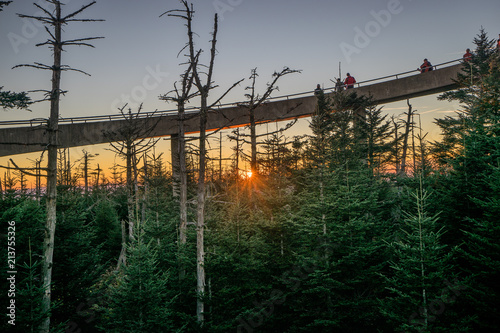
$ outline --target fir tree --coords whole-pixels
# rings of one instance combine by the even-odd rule
[[[497,97],[499,86],[498,55],[493,46],[495,41],[488,38],[485,30],[481,29],[479,35],[473,40],[476,47],[472,60],[463,63],[462,73],[458,73],[457,82],[459,89],[443,93],[438,99],[460,102],[463,109],[457,112],[456,117],[447,116],[441,119],[436,119],[436,124],[440,127],[443,137],[441,141],[434,143],[433,151],[441,165],[449,166],[448,162],[456,156],[461,154],[464,147],[464,134],[468,131],[473,129],[479,125],[487,125],[498,120],[499,102]]]
[[[111,274],[107,290],[101,304],[97,309],[101,314],[100,328],[107,332],[162,332],[171,331],[173,327],[172,316],[169,305],[172,301],[171,294],[168,290],[169,273],[158,269],[158,258],[152,242],[143,243],[143,235],[136,235],[136,240],[129,245],[127,265],[121,266],[121,271]]]
[[[21,109],[27,109],[32,102],[30,97],[24,92],[17,93],[9,91],[2,91],[3,87],[0,86],[0,107],[6,109],[12,109],[16,108]],[[1,6],[0,9],[1,12]]]
[[[427,212],[427,203],[430,198],[430,194],[424,190],[421,181],[417,192],[411,194],[415,202],[414,212],[406,212],[401,229],[394,234],[394,240],[387,244],[392,254],[392,260],[389,264],[393,271],[383,274],[389,295],[381,300],[381,310],[395,330],[410,332],[431,332],[438,331],[444,327],[451,327],[449,322],[444,321],[455,313],[450,308],[451,298],[443,296],[464,288],[460,283],[448,290],[447,287],[453,279],[453,268],[451,262],[453,251],[449,252],[446,245],[441,243],[441,237],[445,231],[439,225],[437,215],[429,216]]]

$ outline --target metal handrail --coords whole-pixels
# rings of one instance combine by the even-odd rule
[[[63,118],[59,118],[59,123],[82,123],[106,120],[117,120],[124,119],[123,114],[109,114],[107,115],[83,116],[79,117]],[[41,125],[47,122],[47,119],[43,118],[35,118],[37,119],[25,120],[0,121],[0,126],[25,125],[35,126],[36,125]],[[397,79],[401,76],[417,72],[420,71],[417,69],[413,70],[372,79],[359,82],[356,83],[358,87],[362,84],[393,78]],[[153,116],[168,116],[177,114],[177,109],[172,109],[170,110],[164,110],[148,112],[143,112],[136,118],[145,118]],[[268,101],[272,101],[287,100],[291,97],[306,96],[314,93],[314,90],[304,92],[272,97],[268,98]],[[224,103],[217,105],[218,108],[225,107],[236,106],[247,102],[231,102],[229,103]],[[436,69],[438,68],[436,67],[462,61],[462,59],[456,59],[431,66]],[[192,113],[193,110],[198,110],[198,107],[188,107],[184,110],[188,113]],[[328,91],[334,91],[335,87],[322,89]],[[343,88],[346,85],[342,85]]]

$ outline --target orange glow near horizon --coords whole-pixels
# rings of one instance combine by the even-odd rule
[[[253,174],[251,170],[248,170],[240,169],[238,173],[241,178],[245,180],[247,180],[251,179]]]

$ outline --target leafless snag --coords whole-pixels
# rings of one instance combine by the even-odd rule
[[[250,134],[251,154],[251,171],[253,175],[258,175],[257,160],[257,140],[256,129],[255,110],[262,105],[266,103],[270,96],[274,91],[279,89],[276,85],[280,78],[286,75],[294,73],[300,73],[300,70],[293,70],[287,67],[279,72],[274,72],[272,82],[267,84],[267,89],[262,95],[256,94],[255,88],[256,80],[258,76],[257,71],[257,67],[251,70],[250,80],[252,80],[250,86],[246,87],[250,92],[244,95],[247,97],[248,101],[244,103],[240,103],[239,105],[248,109]]]
[[[216,52],[216,48],[218,25],[218,17],[215,13],[210,52],[210,61],[208,66],[204,66],[208,70],[203,73],[199,71],[201,50],[195,51],[192,24],[193,16],[194,12],[192,4],[188,4],[187,0],[181,0],[184,9],[171,10],[164,13],[160,16],[166,15],[180,18],[186,21],[188,42],[183,49],[187,49],[189,62],[192,69],[193,83],[198,91],[200,98],[199,119],[200,117],[199,156],[198,185],[197,192],[197,291],[198,296],[197,305],[197,318],[199,323],[203,325],[204,317],[204,303],[202,299],[205,293],[204,246],[204,224],[206,195],[205,190],[206,152],[206,142],[207,136],[206,132],[208,111],[214,111],[214,107],[237,83],[235,84],[223,94],[216,102],[211,105],[208,104],[209,91],[216,87],[212,80]],[[206,80],[202,82],[201,74],[206,75]]]
[[[117,130],[103,133],[110,141],[111,151],[115,152],[119,157],[125,160],[127,197],[128,221],[122,221],[122,248],[117,265],[118,269],[122,264],[126,264],[126,244],[134,239],[138,211],[137,207],[138,171],[137,165],[139,164],[142,155],[146,153],[155,146],[159,139],[151,138],[151,134],[162,117],[152,121],[155,114],[154,112],[143,119],[143,122],[136,121],[141,117],[142,103],[139,107],[137,113],[132,113],[132,109],[128,108],[128,112],[125,112],[127,104],[118,110],[122,114],[125,124]],[[128,229],[128,238],[127,235],[124,229]],[[125,223],[129,225],[125,228]]]
[[[78,162],[80,163],[79,169],[80,167],[83,173],[81,176],[83,176],[84,180],[84,192],[85,196],[87,196],[89,191],[89,163],[93,158],[98,156],[100,154],[91,154],[87,151],[84,149],[82,150],[83,156],[83,157],[75,162],[79,163]]]
[[[177,135],[171,137],[172,163],[173,189],[174,197],[179,197],[180,214],[179,235],[179,241],[181,245],[186,243],[187,221],[187,178],[186,155],[186,147],[184,123],[186,119],[185,108],[185,104],[200,93],[197,92],[191,93],[194,77],[192,68],[197,65],[189,62],[188,68],[181,77],[182,80],[180,89],[174,83],[174,90],[164,95],[160,96],[160,99],[168,102],[171,101],[176,103],[178,112],[178,130]],[[181,279],[184,275],[182,267],[180,271]],[[169,96],[169,94],[174,94],[174,96]]]
[[[403,143],[402,152],[401,163],[400,174],[405,175],[406,173],[406,162],[408,146],[408,140],[410,133],[410,131],[413,126],[414,125],[412,120],[413,112],[412,106],[409,102],[409,100],[407,100],[408,109],[408,113],[404,113],[407,115],[407,119],[405,123],[405,132],[403,138]]]
[[[103,20],[89,19],[75,19],[74,17],[95,3],[95,1],[68,15],[62,16],[62,3],[57,0],[46,0],[46,2],[55,6],[54,12],[52,12],[35,3],[34,5],[43,12],[46,16],[35,16],[18,14],[19,17],[32,19],[40,22],[45,25],[45,29],[50,38],[45,42],[36,45],[39,46],[48,45],[53,52],[53,63],[51,66],[39,63],[32,64],[23,64],[13,67],[30,67],[45,70],[50,70],[52,73],[52,89],[49,91],[45,91],[46,95],[45,100],[50,100],[50,115],[47,128],[48,137],[47,188],[47,217],[46,230],[44,240],[44,255],[42,263],[42,282],[45,290],[41,306],[43,312],[48,315],[41,325],[40,332],[48,333],[50,329],[51,287],[51,282],[53,263],[54,239],[56,223],[57,171],[58,122],[59,116],[59,104],[60,96],[63,92],[60,88],[61,73],[64,71],[74,71],[86,74],[85,72],[61,64],[61,55],[64,47],[72,45],[94,47],[86,41],[103,38],[104,37],[95,37],[67,40],[62,40],[62,27],[70,22],[94,22]]]

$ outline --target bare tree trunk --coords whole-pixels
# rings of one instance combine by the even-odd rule
[[[212,77],[215,57],[216,55],[216,41],[218,25],[218,17],[215,13],[214,22],[213,37],[211,41],[210,62],[208,66],[206,83],[202,82],[197,69],[198,65],[198,60],[201,50],[195,53],[192,26],[193,13],[194,13],[192,4],[188,4],[187,0],[181,0],[184,10],[172,10],[162,14],[179,17],[185,19],[186,23],[188,39],[187,47],[189,51],[188,55],[190,68],[187,73],[192,71],[192,75],[189,81],[194,83],[201,98],[199,115],[200,119],[199,156],[198,182],[197,193],[197,221],[196,225],[197,239],[197,262],[196,266],[197,276],[197,320],[200,325],[203,325],[204,319],[205,272],[204,263],[205,258],[204,243],[205,211],[206,191],[205,187],[206,165],[206,129],[207,115],[208,111],[228,93],[231,88],[209,107],[208,104],[208,96],[210,91],[213,87]],[[179,150],[185,145],[180,139]],[[180,100],[185,100],[189,94],[184,94]],[[180,130],[180,136],[185,134]]]
[[[129,240],[134,240],[134,223],[135,219],[134,208],[135,196],[134,189],[133,168],[134,160],[133,146],[131,142],[127,142],[127,147],[126,173],[127,179],[126,178],[127,185],[127,199],[128,221],[128,236]]]
[[[50,70],[52,73],[52,85],[51,90],[47,92],[50,97],[50,115],[47,126],[48,141],[47,152],[48,159],[47,164],[46,215],[46,223],[43,248],[42,269],[42,285],[44,292],[41,303],[42,312],[47,316],[40,325],[40,332],[45,333],[49,333],[50,327],[51,289],[55,230],[56,226],[57,175],[57,160],[58,130],[60,87],[61,72],[64,70],[71,70],[80,72],[86,74],[85,72],[61,65],[61,54],[64,46],[68,45],[87,46],[91,46],[87,41],[99,38],[95,37],[75,39],[64,41],[62,39],[62,25],[78,21],[82,22],[99,21],[91,19],[76,19],[75,16],[95,3],[95,1],[70,14],[62,18],[61,11],[61,2],[57,0],[46,0],[55,6],[54,11],[48,11],[37,4],[33,4],[41,10],[41,15],[47,14],[44,16],[34,16],[19,14],[18,17],[32,19],[42,22],[45,26],[50,38],[44,43],[37,44],[37,46],[47,45],[53,50],[53,64],[50,66],[39,63],[32,65],[18,65],[14,67],[32,67],[37,69]],[[49,27],[54,29],[50,32]]]
[[[172,193],[174,200],[180,197],[180,170],[179,145],[179,135],[171,135],[170,139],[171,149],[171,154],[172,176]]]
[[[122,235],[121,251],[119,256],[117,265],[117,269],[119,269],[121,265],[126,265],[126,250],[127,238],[126,225],[126,221],[122,220],[121,223],[121,237]]]
[[[61,6],[60,2],[56,2],[56,15],[57,19],[54,23],[54,33],[55,41],[53,49],[53,55],[52,86],[50,98],[50,117],[48,123],[48,151],[46,201],[46,225],[44,235],[42,266],[42,284],[44,291],[41,303],[42,313],[47,314],[40,327],[40,332],[45,333],[49,333],[50,325],[51,291],[53,261],[54,243],[56,224],[57,181],[57,150],[59,106],[61,68],[61,56],[62,50],[61,43]]]
[[[416,166],[416,152],[415,139],[415,135],[414,131],[415,127],[413,124],[415,124],[414,121],[414,112],[412,115],[412,125],[411,129],[412,141],[412,154],[413,170],[413,174],[415,174],[417,169]]]
[[[181,124],[179,126],[179,138],[178,145],[179,157],[180,179],[180,240],[181,244],[186,244],[187,236],[186,237],[187,231],[187,178],[186,155],[185,138],[184,131],[184,127],[183,123],[184,121],[182,112]]]
[[[68,147],[67,156],[67,167],[66,165],[67,173],[67,184],[68,186],[71,185],[71,165],[70,154],[70,150]]]
[[[255,121],[254,108],[250,108],[250,125],[251,147],[251,169],[252,175],[256,176],[258,171],[257,168],[257,152],[256,125]]]
[[[138,127],[134,122],[135,118],[139,117],[142,107],[142,103],[138,109],[137,114],[132,114],[130,107],[127,114],[125,111],[126,105],[119,109],[125,121],[125,125],[117,131],[119,133],[111,132],[105,132],[106,136],[111,139],[110,145],[118,155],[126,160],[126,181],[128,221],[126,222],[128,226],[128,241],[134,240],[138,222],[139,203],[137,194],[138,190],[137,177],[138,179],[137,164],[138,164],[137,157],[140,154],[146,154],[148,150],[154,147],[158,140],[153,138],[147,139],[159,121],[153,122],[145,126]],[[125,262],[126,252],[126,242],[122,242],[122,247],[120,256],[116,267],[118,267]],[[121,139],[114,139],[118,136]]]
[[[98,189],[99,187],[100,171],[101,173],[102,169],[101,170],[99,164],[97,164],[97,168],[96,171],[97,173],[96,178],[95,189]]]
[[[398,133],[399,127],[397,123],[394,119],[394,117],[391,118],[394,126],[394,143],[395,165],[395,169],[396,175],[399,175],[400,171],[399,157],[398,140],[399,142]]]
[[[179,243],[182,245],[186,244],[187,238],[187,178],[186,155],[185,143],[184,126],[184,107],[179,105],[178,107],[179,113],[178,135],[171,137],[172,162],[173,178],[173,196],[179,198],[179,210],[180,214],[179,221]]]
[[[418,138],[419,142],[420,158],[421,159],[420,164],[421,172],[423,176],[425,176],[427,172],[427,159],[426,155],[425,138],[427,136],[427,132],[424,136],[422,133],[422,129],[420,115],[419,116],[419,134],[417,138]]]
[[[198,296],[197,303],[197,316],[198,322],[202,323],[204,320],[204,304],[203,299],[205,291],[205,276],[204,261],[205,257],[204,246],[204,228],[205,206],[205,180],[206,158],[206,144],[207,100],[207,94],[203,94],[201,104],[200,119],[199,160],[199,171],[197,197],[197,223],[196,227],[197,235],[197,263],[196,267],[197,271],[197,292]]]
[[[230,137],[231,139],[236,141],[236,145],[234,149],[235,151],[234,164],[233,166],[236,179],[239,175],[239,169],[240,149],[240,138],[239,127],[232,132],[236,135],[232,137]]]
[[[222,132],[220,132],[219,139],[219,181],[223,180],[222,179]]]
[[[403,139],[402,155],[401,164],[401,168],[400,170],[401,174],[405,174],[406,170],[406,161],[408,146],[408,139],[410,132],[410,127],[412,123],[412,107],[410,103],[409,105],[409,100],[407,100],[408,110],[407,116],[407,120],[405,124],[405,131]]]
[[[246,95],[249,99],[246,105],[249,111],[250,134],[251,154],[251,160],[250,165],[251,171],[254,176],[258,174],[257,151],[257,138],[256,129],[255,110],[268,100],[271,94],[277,89],[276,84],[281,77],[291,73],[300,72],[300,70],[292,70],[286,67],[280,72],[275,72],[273,75],[274,78],[272,82],[268,84],[267,88],[263,95],[259,96],[255,91],[256,78],[258,76],[256,68],[251,70],[251,74],[250,78],[252,82],[251,86],[245,88],[251,92]]]
[[[88,164],[89,156],[88,152],[85,151],[84,154],[84,184],[85,188],[84,192],[87,197],[88,194]]]
[[[143,184],[143,191],[141,201],[141,222],[143,226],[146,221],[146,217],[148,197],[149,185],[149,175],[148,164],[147,155],[148,154],[144,153],[143,158],[144,167],[143,168],[144,177]]]
[[[35,179],[36,185],[36,189],[35,191],[36,199],[39,203],[40,202],[41,188],[41,169],[40,171],[41,164],[41,160],[36,159],[38,160],[35,161],[36,165],[36,172],[35,170],[36,175]]]

